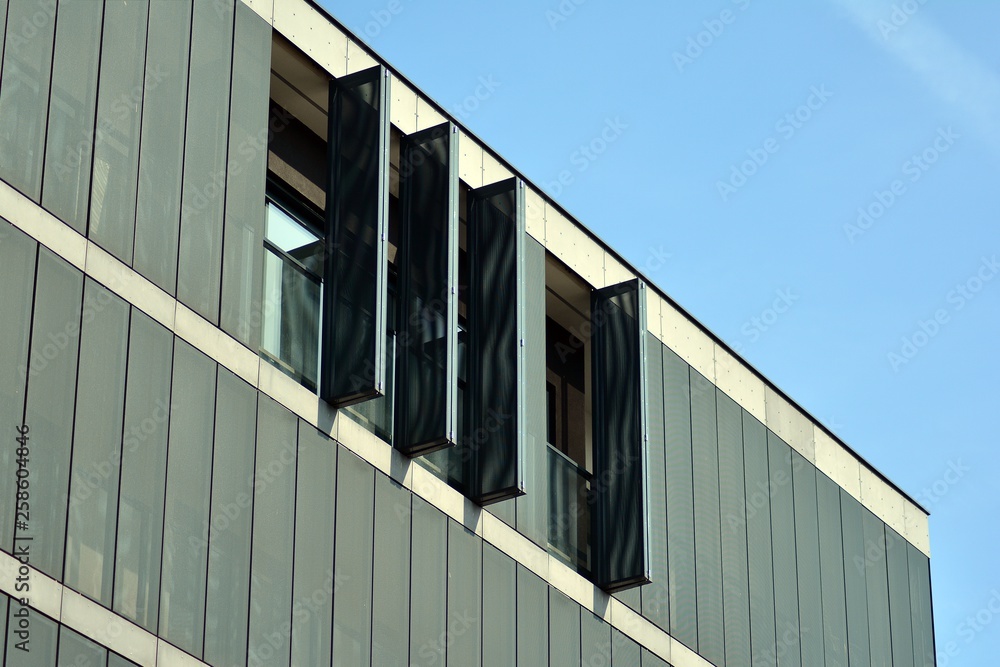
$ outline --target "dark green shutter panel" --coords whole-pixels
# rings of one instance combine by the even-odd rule
[[[512,178],[471,192],[469,200],[468,247],[470,262],[469,309],[469,409],[465,442],[469,455],[469,496],[478,503],[489,504],[524,494],[524,387],[525,383],[524,352],[524,270],[525,214],[523,182]]]
[[[386,277],[387,265],[389,106],[387,71],[378,66],[331,82],[330,93],[328,146],[327,223],[321,364],[321,398],[336,406],[344,406],[383,395],[385,382]]]
[[[458,229],[458,131],[450,122],[404,137],[401,147],[400,176],[404,221],[400,268],[400,322],[397,346],[399,372],[396,447],[410,456],[425,454],[456,443],[458,378],[457,355],[458,318],[457,309]]]
[[[648,440],[645,412],[646,389],[645,384],[645,285],[637,279],[594,291],[591,303],[593,383],[594,448],[595,471],[590,496],[593,506],[594,559],[596,583],[607,591],[618,591],[649,582],[648,460]]]

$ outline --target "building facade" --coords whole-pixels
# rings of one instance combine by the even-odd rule
[[[0,655],[10,667],[159,665],[623,667],[926,667],[934,664],[927,513],[743,360],[318,6],[304,0],[0,0],[0,566]]]

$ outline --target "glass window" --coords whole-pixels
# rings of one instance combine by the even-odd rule
[[[555,589],[547,586],[549,602],[549,659],[547,664],[551,667],[580,667],[581,663],[580,654],[580,607],[573,601]]]
[[[483,577],[482,560],[482,540],[456,521],[449,521],[448,568],[448,626],[447,659],[448,664],[476,667],[481,664],[482,610],[483,603],[482,596]]]
[[[338,456],[336,540],[335,566],[339,585],[334,599],[333,650],[338,667],[366,667],[370,664],[372,579],[374,516],[374,470],[368,463],[342,448]]]
[[[330,513],[336,505],[336,490],[338,445],[307,423],[300,419],[297,473],[293,598],[293,615],[291,661],[292,667],[328,667],[331,663],[334,585],[336,581],[334,573],[334,522]],[[399,553],[393,549],[387,556],[399,559]],[[376,664],[391,664],[399,661],[390,661]]]
[[[29,529],[15,534],[33,537],[31,564],[57,580],[62,579],[70,463],[77,374],[83,279],[79,271],[44,248],[39,252],[33,321],[25,423],[30,429],[31,507]]]
[[[127,265],[132,263],[138,175],[140,131],[143,105],[143,89],[148,5],[147,1],[107,0],[105,7],[96,131],[94,142],[89,236]]]
[[[261,308],[260,298],[262,274],[260,246],[265,220],[261,205],[264,200],[267,151],[261,140],[261,131],[268,126],[268,109],[272,27],[244,2],[237,2],[230,114],[229,159],[226,190],[226,204],[222,270],[221,327],[252,349],[258,349]]]
[[[642,667],[671,667],[666,662],[643,647],[642,652],[641,663]]]
[[[212,470],[211,517],[209,531],[209,552],[206,607],[205,661],[211,664],[236,665],[244,662],[247,654],[247,625],[249,609],[249,583],[253,505],[253,487],[257,399],[257,391],[227,370],[220,368],[216,401],[215,443]]]
[[[119,655],[109,652],[108,657],[107,667],[138,667],[137,664]]]
[[[377,574],[373,582],[373,665],[403,665],[407,663],[408,649],[406,629],[410,626],[410,579],[411,493],[384,475],[377,474],[375,486],[375,517],[374,570]],[[422,609],[418,608],[416,613],[422,613]]]
[[[410,616],[410,665],[428,667],[444,664],[446,647],[444,641],[447,631],[447,516],[414,495],[412,501],[411,563],[410,600],[412,612]],[[528,664],[545,664],[542,662]]]
[[[264,300],[261,347],[271,362],[310,388],[316,389],[319,356],[320,311],[323,274],[323,242],[318,234],[298,221],[274,203],[270,203],[267,208],[264,269]]]
[[[34,609],[22,607],[15,600],[11,600],[9,607],[7,623],[7,639],[5,667],[52,667],[56,662],[59,627],[57,623]],[[23,609],[28,609],[30,635],[26,650],[17,649],[17,644],[23,640],[15,634],[18,626],[14,614]]]
[[[158,616],[161,555],[173,345],[173,334],[137,309],[132,310],[125,412],[121,483],[118,516],[114,601],[113,609],[151,632],[156,632]]]
[[[2,619],[5,626],[4,631],[0,633],[0,658],[4,657],[6,644],[6,627],[9,598],[6,594],[0,593],[0,619]],[[5,14],[5,12],[0,12],[0,14]]]
[[[177,646],[196,656],[201,656],[203,643],[210,512],[210,502],[216,387],[216,363],[180,339],[175,340],[165,501],[161,589],[158,634]]]
[[[90,196],[91,160],[90,142],[94,134],[102,19],[104,4],[85,0],[64,0],[60,4],[54,52],[42,199],[43,206],[82,234],[86,234],[88,208]]]
[[[483,542],[483,597],[484,601],[482,616],[483,640],[483,667],[516,667],[516,562],[488,543]]]
[[[612,665],[611,626],[585,608],[580,608],[581,640],[581,664],[585,667],[592,667],[596,665]]]
[[[235,0],[195,0],[193,6],[180,233],[179,237],[177,298],[211,322],[217,323],[219,315],[223,225],[225,198]]]
[[[612,629],[613,655],[613,663],[614,667],[641,667],[641,651],[639,646],[631,639],[616,629]]]
[[[149,25],[146,60],[146,78],[140,147],[136,226],[133,268],[169,294],[175,294],[184,151],[185,113],[187,101],[188,64],[192,3],[172,0],[150,0]]]
[[[37,0],[10,0],[7,13],[5,49],[3,55],[0,95],[0,177],[35,201],[39,199],[42,175],[42,166],[55,26],[55,3],[42,4]]]
[[[293,414],[263,394],[259,394],[254,494],[253,533],[249,638],[249,665],[283,667],[290,662],[290,627],[292,603],[292,579],[294,538],[297,420]]]
[[[93,642],[65,626],[61,626],[59,630],[58,667],[105,667],[107,659],[107,649]]]
[[[112,602],[114,561],[125,392],[130,305],[88,278],[85,286],[73,451],[71,472],[64,583],[108,607]]]
[[[23,418],[31,326],[37,243],[5,221],[0,218],[0,312],[5,314],[0,320],[0,360],[0,423],[10,426],[20,425]],[[0,477],[0,515],[0,548],[11,554],[15,515],[13,511],[16,488],[16,475],[3,473]],[[16,447],[0,446],[0,470],[13,472],[16,468]]]
[[[532,667],[549,664],[549,602],[548,587],[546,583],[519,563],[517,569],[517,654],[519,667]]]

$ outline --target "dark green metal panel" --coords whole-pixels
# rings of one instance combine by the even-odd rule
[[[847,615],[845,583],[844,556],[841,515],[840,487],[824,474],[817,472],[817,494],[823,616],[824,646],[826,667],[848,667]]]
[[[841,489],[841,512],[844,558],[844,572],[848,626],[848,650],[850,667],[869,667],[871,663],[869,643],[869,623],[866,576],[867,568],[865,549],[865,538],[862,523],[863,506],[845,490]]]
[[[649,467],[647,422],[645,285],[638,279],[594,291],[591,302],[594,435],[594,474],[597,481],[590,492],[594,507],[593,552],[597,585],[611,592],[649,583]]]
[[[795,541],[797,565],[799,614],[801,655],[802,665],[821,665],[825,662],[821,564],[816,481],[817,473],[816,468],[805,460],[798,452],[792,450],[792,464],[794,503]]]
[[[694,517],[691,423],[690,375],[689,366],[667,347],[663,347],[663,375],[667,516],[670,634],[695,651],[698,645]]]
[[[665,630],[669,630],[669,587],[667,509],[665,458],[664,392],[663,381],[663,346],[653,334],[647,332],[647,410],[649,431],[650,571],[650,584],[640,588],[642,614]]]
[[[716,406],[716,387],[703,376],[692,368],[691,373],[692,451],[694,494],[696,550],[697,606],[699,653],[719,667],[725,666],[725,643],[723,597],[723,568],[722,563],[718,432]]]
[[[469,413],[465,446],[470,450],[469,496],[483,505],[525,494],[525,377],[525,219],[524,184],[515,178],[471,191],[468,206],[468,249],[470,266],[469,293]]]
[[[725,614],[726,665],[751,665],[749,576],[748,565],[742,414],[739,405],[719,389],[717,392],[720,502],[722,541],[723,595]]]
[[[885,530],[886,552],[888,574],[890,622],[892,654],[892,664],[897,667],[901,665],[911,666],[914,662],[912,616],[912,603],[910,596],[907,543],[900,535],[887,526]]]
[[[756,667],[775,667],[777,660],[775,652],[775,605],[774,576],[772,563],[771,500],[767,439],[767,433],[763,424],[747,412],[743,410],[743,425],[746,502],[746,522],[748,546],[748,560],[752,663]]]
[[[794,516],[792,448],[772,432],[768,431],[767,436],[769,471],[768,487],[771,495],[770,499],[776,640],[772,650],[777,659],[778,667],[798,667],[802,664],[800,647],[801,635],[797,589],[797,571]]]
[[[382,396],[385,391],[386,366],[387,246],[389,192],[389,77],[384,67],[378,66],[331,81],[329,110],[326,258],[323,315],[321,397],[335,406],[347,405]]]
[[[411,456],[425,454],[457,443],[458,341],[458,136],[455,125],[446,123],[403,138],[401,150],[400,186],[404,220],[400,264],[400,327],[396,342],[398,377],[397,427],[394,442],[397,449]]]

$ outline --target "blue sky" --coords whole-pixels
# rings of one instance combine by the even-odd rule
[[[994,347],[1000,333],[1000,48],[996,39],[1000,3],[862,0],[827,0],[805,3],[729,0],[695,3],[590,0],[534,1],[322,0],[326,7],[421,88],[634,264],[643,266],[663,252],[670,256],[649,278],[906,491],[931,510],[932,565],[939,666],[994,664],[1000,645],[1000,617],[986,611],[1000,585],[997,553],[1000,506],[997,490],[1000,358]],[[612,127],[601,154],[581,151]],[[966,622],[980,612],[980,625]]]

